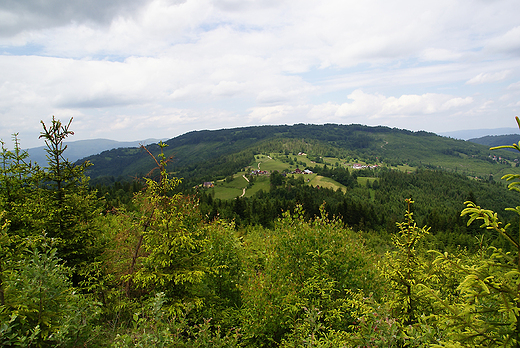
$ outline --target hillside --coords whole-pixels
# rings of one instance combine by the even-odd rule
[[[506,135],[491,135],[478,138],[473,138],[468,140],[468,141],[490,147],[493,147],[503,145],[509,145],[514,143],[518,143],[520,140],[520,134],[508,134]]]
[[[166,155],[172,158],[167,169],[190,183],[221,179],[238,172],[253,163],[255,154],[278,152],[288,154],[307,153],[311,159],[324,156],[348,160],[357,160],[392,167],[405,164],[411,167],[437,168],[473,176],[487,177],[491,174],[498,178],[506,171],[516,171],[515,154],[507,151],[490,151],[489,147],[471,142],[443,137],[422,131],[418,132],[385,127],[371,127],[359,125],[309,125],[299,124],[291,126],[264,126],[190,132],[167,141]],[[134,147],[114,149],[81,159],[94,163],[87,173],[95,180],[112,177],[126,180],[148,174],[155,166],[153,159],[142,149]],[[147,148],[156,156],[160,150],[157,145],[151,145]]]
[[[439,133],[439,135],[453,138],[457,139],[470,140],[475,139],[487,136],[498,136],[508,134],[516,134],[520,133],[518,128],[505,127],[507,128],[483,129],[463,130],[457,131],[443,132]]]

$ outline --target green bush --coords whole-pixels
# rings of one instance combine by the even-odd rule
[[[205,320],[200,324],[196,325],[189,322],[186,312],[175,315],[168,310],[164,308],[167,301],[163,293],[158,293],[143,306],[142,311],[138,312],[133,315],[132,327],[129,332],[117,335],[112,343],[112,347],[117,348],[131,347],[152,348],[168,347],[183,348],[225,348],[237,347],[240,336],[237,331],[232,331],[224,335],[218,326],[213,326],[210,320]]]
[[[301,206],[292,214],[287,213],[276,223],[273,231],[255,229],[245,237],[246,243],[244,253],[247,257],[244,261],[244,276],[240,287],[243,305],[239,313],[246,346],[257,347],[274,347],[283,341],[285,346],[290,346],[303,339],[307,333],[314,330],[314,336],[322,338],[336,331],[347,332],[354,320],[346,309],[345,298],[350,290],[362,290],[368,292],[379,292],[379,287],[374,256],[367,251],[360,236],[347,229],[337,220],[327,218],[322,207],[322,215],[309,222],[304,220]],[[310,326],[311,318],[316,318],[315,323]]]
[[[40,247],[33,246],[12,268],[4,279],[5,293],[5,303],[0,308],[0,341],[3,346],[54,347],[74,347],[87,342],[95,338],[98,329],[95,324],[99,311],[99,305],[91,300],[88,296],[77,293],[70,282],[69,275],[70,271],[62,264],[56,254],[56,249],[48,245],[45,241]]]

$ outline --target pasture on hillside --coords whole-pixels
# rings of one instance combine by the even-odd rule
[[[347,187],[330,178],[314,174],[293,174],[292,172],[297,168],[304,169],[317,166],[321,167],[326,165],[331,167],[338,166],[349,168],[352,174],[357,170],[352,168],[352,164],[369,165],[370,163],[356,161],[351,163],[339,158],[331,157],[322,157],[323,163],[316,163],[310,160],[307,155],[285,155],[281,153],[271,153],[269,154],[261,154],[255,155],[255,161],[249,166],[225,180],[220,180],[216,182],[214,187],[210,189],[215,198],[226,200],[233,199],[240,196],[251,197],[261,190],[267,193],[270,189],[270,178],[269,174],[261,174],[250,176],[251,172],[257,170],[267,171],[269,173],[276,171],[286,174],[288,178],[292,177],[296,179],[301,176],[305,185],[317,186],[347,192]],[[365,186],[368,180],[371,184],[376,178],[372,178],[358,177],[358,184]],[[404,171],[411,171],[415,168],[403,165],[400,169]],[[293,164],[289,163],[290,160]]]

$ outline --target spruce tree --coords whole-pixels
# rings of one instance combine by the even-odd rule
[[[92,225],[93,220],[99,213],[95,191],[89,190],[88,183],[89,179],[85,174],[86,168],[91,165],[88,161],[77,165],[66,158],[65,153],[67,146],[64,142],[67,137],[75,133],[70,129],[72,117],[66,125],[53,117],[51,124],[47,126],[42,120],[43,131],[39,137],[45,140],[47,156],[47,166],[43,168],[41,188],[45,211],[43,231],[48,236],[58,241],[58,255],[72,267],[91,261],[97,252],[95,240],[95,232]]]

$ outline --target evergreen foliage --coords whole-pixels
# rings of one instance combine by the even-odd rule
[[[243,304],[239,314],[244,340],[247,347],[275,347],[283,341],[282,346],[291,346],[296,343],[301,344],[312,336],[311,341],[317,342],[336,332],[349,332],[349,327],[354,321],[346,307],[346,298],[350,290],[379,291],[377,278],[373,260],[373,255],[362,247],[362,240],[358,239],[352,231],[344,228],[338,220],[327,218],[323,206],[321,216],[310,222],[305,221],[301,205],[292,213],[287,212],[275,225],[273,230],[254,229],[246,239],[246,255],[245,274],[240,287]]]
[[[422,245],[424,237],[428,234],[429,228],[419,228],[414,221],[411,206],[414,202],[410,199],[406,199],[408,206],[405,216],[405,222],[396,223],[399,229],[398,233],[392,236],[393,243],[397,250],[392,252],[387,253],[382,269],[383,276],[387,279],[389,286],[394,290],[392,296],[388,302],[390,308],[393,316],[402,320],[402,325],[411,325],[417,323],[420,315],[428,307],[428,303],[425,303],[423,297],[419,296],[418,285],[427,283],[430,276],[426,268],[427,264],[421,257],[420,249]]]
[[[48,236],[57,240],[60,257],[68,262],[70,266],[77,266],[86,261],[90,263],[97,252],[95,242],[95,232],[91,223],[99,212],[94,192],[89,190],[88,179],[85,175],[85,169],[91,164],[87,162],[77,165],[70,162],[63,156],[67,147],[63,142],[68,136],[75,134],[69,129],[72,119],[65,125],[53,117],[51,124],[47,127],[42,120],[43,131],[39,137],[45,139],[48,163],[41,173],[41,181],[40,185],[41,197],[44,202],[47,214],[43,218],[41,228]]]
[[[1,208],[5,213],[4,217],[9,221],[11,231],[17,231],[16,235],[23,236],[27,236],[33,234],[33,230],[40,225],[40,220],[43,216],[42,211],[42,205],[40,202],[41,191],[39,187],[42,176],[42,169],[28,161],[28,156],[27,152],[22,150],[16,133],[13,136],[14,149],[10,151],[2,140],[2,159],[0,171],[1,181],[0,202]]]

